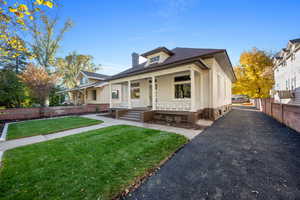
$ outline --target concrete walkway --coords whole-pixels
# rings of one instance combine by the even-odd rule
[[[234,109],[224,117],[216,121],[212,126],[208,128],[195,138],[182,149],[170,160],[154,175],[144,182],[141,186],[124,198],[131,200],[213,200],[252,200],[256,199],[263,200],[293,200],[300,199],[300,134],[282,125],[275,120],[260,112],[252,108],[239,107]]]
[[[104,123],[96,125],[80,128],[69,130],[51,134],[45,135],[41,135],[6,141],[0,143],[0,161],[1,159],[1,155],[4,151],[18,147],[36,143],[50,140],[67,136],[77,134],[88,131],[106,127],[116,125],[129,125],[147,128],[154,129],[156,129],[164,131],[172,132],[183,135],[190,139],[194,138],[197,135],[202,131],[200,130],[192,130],[186,129],[167,126],[152,124],[137,122],[121,120],[118,120],[106,117],[98,116],[94,114],[90,115],[84,115],[83,117],[100,120],[104,121]]]

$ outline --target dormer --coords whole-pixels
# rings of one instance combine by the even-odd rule
[[[141,56],[145,57],[147,60],[147,62],[145,66],[147,66],[164,62],[165,60],[174,54],[174,53],[165,47],[159,47],[155,49],[141,54]]]

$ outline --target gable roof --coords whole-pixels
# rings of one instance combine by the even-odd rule
[[[230,62],[229,58],[225,49],[213,49],[193,48],[182,48],[178,47],[171,50],[173,54],[163,62],[159,63],[151,64],[146,67],[145,68],[146,62],[138,65],[134,67],[128,69],[113,76],[108,79],[112,80],[129,76],[148,72],[164,69],[173,67],[177,65],[190,63],[194,63],[204,69],[208,69],[208,67],[198,58],[203,58],[212,57],[214,54],[223,53],[225,52],[231,66],[233,75],[235,79],[235,77],[232,66]]]
[[[110,76],[102,74],[91,72],[85,71],[81,71],[83,74],[90,78],[104,80],[110,77]]]
[[[152,50],[144,53],[142,54],[141,55],[141,56],[146,57],[153,54],[161,52],[163,52],[169,55],[173,55],[174,53],[165,47],[159,47],[157,48]]]

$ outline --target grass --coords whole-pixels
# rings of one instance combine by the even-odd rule
[[[184,136],[160,131],[124,125],[119,125],[91,131],[85,133],[62,138],[9,150],[4,153],[3,166],[0,172],[0,200],[62,199],[70,199],[74,200],[91,199],[99,200],[111,199],[134,183],[137,178],[142,176],[155,167],[164,159],[170,155],[188,141]]]
[[[38,135],[41,135],[53,133],[65,130],[77,128],[87,126],[98,124],[103,122],[103,121],[85,118],[83,117],[73,116],[71,117],[65,117],[52,119],[38,120],[33,120],[9,124],[8,128],[7,137],[8,140],[26,137]]]

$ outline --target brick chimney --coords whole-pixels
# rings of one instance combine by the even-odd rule
[[[135,66],[139,65],[139,54],[138,54],[134,52],[132,54],[132,67],[137,67]]]

